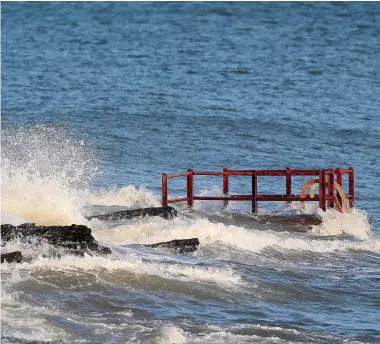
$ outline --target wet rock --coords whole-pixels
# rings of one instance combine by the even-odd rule
[[[307,233],[312,230],[313,226],[317,226],[322,223],[322,219],[320,216],[312,214],[291,214],[287,215],[273,214],[261,214],[255,215],[229,212],[225,212],[220,215],[211,214],[208,218],[211,222],[217,223],[221,222],[227,225],[232,225],[250,228],[254,228],[257,230],[268,230],[282,232],[282,231],[291,232]]]
[[[257,216],[257,218],[260,223],[272,222],[273,223],[292,226],[295,225],[314,226],[322,224],[322,218],[317,215],[302,214],[298,215],[261,215]]]
[[[59,226],[37,226],[33,223],[27,223],[19,226],[15,226],[8,224],[1,225],[1,239],[3,244],[10,241],[19,240],[26,243],[37,244],[41,243],[44,241],[56,247],[60,247],[71,250],[82,251],[90,251],[102,254],[110,254],[111,250],[107,247],[98,244],[91,233],[91,229],[83,225]]]
[[[139,217],[150,216],[159,216],[165,219],[169,220],[177,216],[177,211],[173,208],[169,206],[165,207],[153,207],[136,209],[132,209],[115,212],[107,214],[89,216],[87,219],[90,220],[94,218],[104,221],[116,221],[124,219],[130,219]]]
[[[181,239],[164,242],[157,243],[155,244],[145,245],[143,246],[154,248],[164,248],[169,249],[177,253],[183,254],[196,251],[200,243],[198,238],[192,238],[190,239]]]
[[[313,226],[317,226],[322,223],[322,219],[319,215],[309,214],[299,214],[295,215],[259,215],[253,218],[262,225],[271,224],[270,229],[279,232],[283,231],[303,233],[307,233],[312,230]]]
[[[11,263],[15,262],[17,263],[21,263],[23,259],[22,254],[20,251],[15,251],[9,253],[1,254],[1,263],[5,262]]]
[[[66,253],[78,255],[83,255],[86,253],[110,254],[111,250],[107,247],[98,244],[91,233],[91,229],[83,225],[59,226],[37,226],[33,223],[26,223],[18,226],[7,224],[1,225],[1,235],[2,245],[15,240],[19,240],[22,242],[32,244],[39,244],[46,242],[56,247],[64,248]],[[175,253],[183,254],[196,251],[200,243],[196,237],[191,239],[182,239],[148,245],[143,246],[154,248],[162,248],[169,249]],[[8,254],[1,255],[1,262],[5,261],[12,262],[21,262],[23,258],[20,251],[16,251]]]

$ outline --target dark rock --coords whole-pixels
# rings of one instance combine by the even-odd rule
[[[15,262],[17,263],[21,263],[23,259],[22,255],[20,251],[16,251],[8,253],[4,254],[1,254],[1,263],[3,263],[5,261],[9,263]]]
[[[368,223],[372,226],[373,225],[373,221],[372,216],[367,215],[367,219]]]
[[[196,251],[200,243],[198,238],[192,238],[190,239],[182,239],[165,242],[156,243],[156,244],[145,245],[143,246],[154,248],[166,248],[172,250],[176,253],[184,254],[185,253],[192,252]]]
[[[165,219],[169,220],[177,216],[177,212],[173,207],[168,206],[166,207],[155,207],[136,209],[125,210],[112,213],[109,214],[95,215],[87,217],[88,221],[94,218],[104,221],[116,221],[124,219],[129,219],[146,216],[159,216]]]
[[[310,226],[319,225],[322,223],[322,219],[320,216],[312,214],[311,215],[306,214],[295,215],[260,215],[256,217],[260,223],[264,223],[268,222],[291,226],[296,225],[301,225]]]
[[[322,219],[319,215],[313,214],[291,214],[287,215],[273,214],[260,214],[256,215],[230,212],[226,212],[221,215],[212,214],[207,218],[212,222],[221,222],[227,225],[232,225],[250,228],[254,228],[257,230],[269,230],[283,232],[281,231],[306,233],[310,232],[314,226],[318,226],[322,223]]]
[[[37,226],[32,223],[27,223],[19,226],[15,226],[8,224],[1,225],[1,239],[3,243],[19,239],[23,242],[32,244],[37,243],[38,244],[44,241],[54,246],[72,250],[93,251],[102,254],[108,254],[112,251],[107,247],[99,245],[91,233],[91,229],[83,225],[59,226]]]

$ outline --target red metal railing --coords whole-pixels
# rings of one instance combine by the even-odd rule
[[[334,169],[310,169],[306,170],[285,168],[285,170],[232,170],[224,168],[222,172],[194,171],[190,169],[182,173],[170,174],[162,173],[162,205],[166,206],[171,203],[183,202],[187,202],[188,207],[193,208],[195,200],[222,200],[226,206],[229,201],[252,201],[252,213],[258,212],[258,201],[286,201],[289,205],[293,201],[318,201],[321,209],[326,210],[326,207],[334,207],[334,203],[340,212],[342,212],[342,196],[348,199],[351,207],[354,207],[354,169],[351,167],[347,169],[338,168]],[[222,176],[223,180],[223,190],[224,196],[196,196],[194,193],[194,176]],[[286,194],[258,194],[258,176],[286,176]],[[319,187],[319,194],[314,196],[306,195],[298,195],[292,193],[292,176],[318,176],[318,179],[310,180],[311,183],[318,183]],[[241,195],[229,194],[229,176],[250,176],[252,180],[251,189],[251,194]],[[186,197],[168,199],[168,179],[177,178],[180,177],[187,177],[187,193]],[[335,187],[343,187],[343,177],[347,173],[349,177],[349,192],[341,196],[338,192],[335,194]]]

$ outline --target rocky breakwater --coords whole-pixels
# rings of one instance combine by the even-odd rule
[[[2,246],[5,246],[7,243],[18,240],[25,243],[36,245],[47,243],[55,247],[63,248],[67,253],[72,254],[84,255],[84,253],[94,254],[111,254],[111,249],[105,246],[99,244],[91,234],[91,229],[83,225],[59,226],[37,226],[33,223],[27,223],[17,226],[7,224],[1,225],[1,234]],[[158,248],[169,249],[175,253],[184,254],[196,251],[199,245],[199,241],[196,237],[189,239],[181,239],[147,245],[143,245],[152,248]],[[15,262],[20,263],[23,259],[21,251],[15,251],[9,253],[1,254],[1,262]]]
[[[102,221],[112,222],[122,220],[148,216],[158,216],[163,218],[167,220],[170,220],[177,216],[177,211],[173,208],[169,206],[164,207],[153,207],[133,209],[129,209],[111,213],[107,214],[92,215],[87,217],[88,220],[94,219],[98,219]]]
[[[83,255],[86,252],[100,254],[111,254],[111,249],[103,245],[99,245],[91,233],[91,229],[84,225],[58,226],[37,226],[33,223],[27,223],[17,226],[6,224],[1,225],[1,234],[2,246],[9,242],[18,240],[24,243],[36,245],[47,243],[56,247],[60,247],[65,249],[72,253]],[[7,254],[1,254],[1,261],[20,261],[20,254],[12,256],[10,252]]]

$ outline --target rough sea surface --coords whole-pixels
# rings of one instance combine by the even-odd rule
[[[2,248],[2,252],[20,249],[26,260],[21,264],[1,264],[1,343],[380,343],[380,196],[380,2],[293,3],[112,2],[1,3],[1,113],[1,223],[33,222],[44,225],[87,224],[98,241],[112,248],[112,255],[75,257],[48,246],[37,247],[14,242]],[[234,202],[224,211],[222,202],[196,202],[193,213],[178,203],[179,217],[169,221],[155,217],[105,224],[97,220],[87,221],[85,215],[122,209],[161,205],[161,173],[183,172],[187,169],[220,171],[224,167],[235,169],[280,169],[293,168],[355,167],[356,207],[351,214],[321,213],[313,203],[307,204],[307,212],[320,212],[324,222],[305,234],[282,231],[276,223],[269,222],[265,230],[249,218],[250,203]],[[195,254],[181,255],[140,246],[169,239],[199,237],[201,247]],[[196,177],[196,194],[217,195],[222,193],[221,177]],[[259,178],[259,193],[284,193],[284,178]],[[281,203],[259,203],[261,213],[299,214],[301,206],[295,202],[290,210]],[[250,179],[245,177],[231,178],[230,190],[236,193],[250,193]],[[185,179],[169,180],[170,196],[185,196]],[[304,179],[295,179],[293,191],[299,192]],[[372,232],[365,216],[373,216]]]

